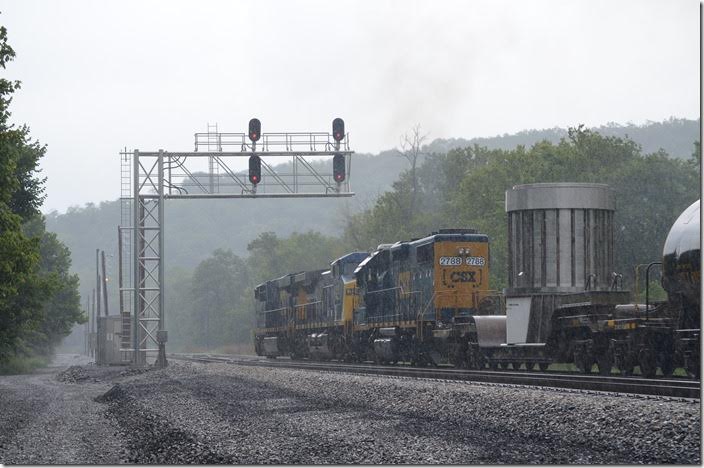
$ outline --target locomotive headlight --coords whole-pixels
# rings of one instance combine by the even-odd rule
[[[459,250],[459,254],[462,255],[465,253],[465,249],[464,248],[460,248]]]

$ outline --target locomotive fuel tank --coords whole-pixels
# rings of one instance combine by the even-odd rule
[[[270,357],[275,357],[282,354],[279,349],[278,337],[265,337],[263,340],[263,355]]]

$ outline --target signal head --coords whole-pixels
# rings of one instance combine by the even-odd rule
[[[249,180],[253,185],[257,185],[261,180],[261,161],[260,157],[256,155],[252,155],[249,159],[249,172],[248,176]]]
[[[339,118],[335,118],[332,123],[333,131],[333,136],[334,140],[339,142],[344,138],[345,134],[344,123],[343,119]]]
[[[335,181],[339,183],[344,181],[346,176],[345,171],[345,158],[343,154],[337,153],[333,157],[333,177]]]
[[[259,140],[261,136],[261,122],[256,118],[252,118],[249,122],[249,129],[248,134],[249,138],[253,143]]]

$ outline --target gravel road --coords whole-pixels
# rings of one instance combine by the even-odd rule
[[[56,367],[28,376],[0,377],[0,462],[7,464],[21,463],[88,464],[95,463],[218,464],[350,464],[354,463],[471,464],[598,463],[602,464],[669,463],[701,464],[700,402],[670,401],[603,394],[584,394],[528,388],[347,375],[298,370],[260,368],[217,363],[205,364],[172,361],[167,369],[139,373],[122,368]]]

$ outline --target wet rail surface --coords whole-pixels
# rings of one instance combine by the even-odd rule
[[[473,370],[448,368],[397,366],[384,366],[369,364],[278,359],[268,359],[257,356],[213,354],[176,354],[168,354],[169,359],[186,360],[201,362],[223,362],[240,365],[324,371],[357,374],[390,376],[513,385],[522,385],[538,387],[621,393],[680,398],[701,399],[701,382],[683,378],[659,378],[651,379],[634,376],[629,377],[590,375],[560,372],[511,371]]]

